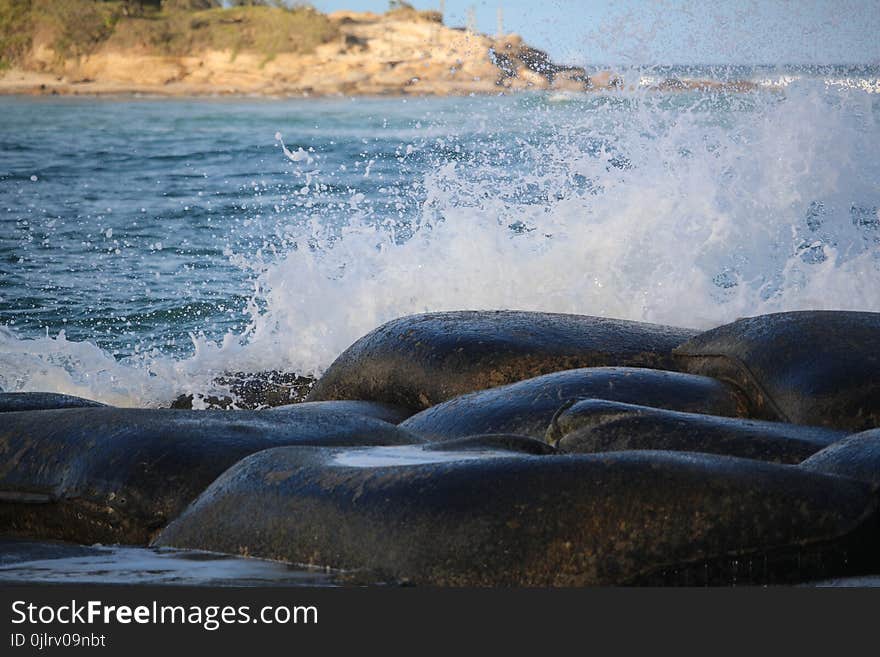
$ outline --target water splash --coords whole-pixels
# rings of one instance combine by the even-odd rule
[[[176,359],[155,350],[118,360],[90,343],[68,341],[65,336],[26,339],[0,332],[0,386],[8,390],[55,390],[124,405],[160,405],[183,393],[214,391],[213,377],[227,371],[285,370],[317,375],[351,342],[383,322],[402,315],[433,310],[510,308],[588,314],[706,328],[748,315],[795,309],[846,309],[880,311],[880,100],[866,88],[797,78],[780,90],[742,94],[700,93],[658,94],[638,89],[550,103],[541,95],[507,99],[460,117],[461,126],[427,125],[392,151],[339,165],[351,181],[352,170],[365,187],[342,185],[317,149],[281,147],[291,165],[292,195],[299,199],[278,222],[274,246],[254,253],[227,251],[230,261],[253,272],[254,291],[247,309],[250,320],[243,333],[229,333],[218,342],[192,334],[193,355]]]
[[[585,101],[567,124],[553,126],[552,139],[541,144],[523,140],[498,155],[516,158],[510,169],[479,161],[442,161],[425,177],[423,199],[412,237],[401,242],[393,232],[353,213],[346,228],[315,224],[295,236],[299,247],[262,271],[257,288],[265,310],[254,315],[245,350],[265,367],[279,362],[296,371],[317,373],[356,338],[385,321],[401,315],[433,310],[509,308],[590,314],[706,328],[746,315],[797,309],[856,309],[880,311],[880,187],[880,168],[873,155],[880,146],[876,104],[869,95],[812,84],[793,84],[784,96],[702,96],[683,108],[668,98],[638,94]]]

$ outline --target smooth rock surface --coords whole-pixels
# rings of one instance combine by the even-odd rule
[[[476,392],[461,396],[418,413],[399,425],[430,440],[442,440],[486,433],[512,433],[542,439],[556,411],[572,399],[596,398],[648,405],[676,410],[729,416],[746,415],[748,410],[736,390],[728,385],[710,378],[643,368],[606,367],[602,368],[586,368],[553,373],[504,386]]]
[[[676,359],[683,370],[724,380],[739,386],[748,396],[755,408],[757,418],[858,431],[880,427],[880,313],[833,311],[802,311],[773,314],[743,319],[706,332],[675,349]]]
[[[357,341],[341,354],[318,381],[309,395],[308,400],[355,399],[378,401],[421,410],[466,393],[499,386],[557,371],[596,366],[629,366],[672,369],[671,350],[698,333],[694,330],[604,318],[574,315],[512,311],[459,311],[408,316],[388,322]]]
[[[453,452],[488,451],[504,450],[505,451],[536,455],[542,455],[555,454],[557,451],[555,447],[545,442],[529,437],[516,434],[482,434],[427,444],[422,448],[426,451]]]
[[[0,534],[89,543],[102,542],[146,543],[155,532],[178,514],[222,472],[243,457],[260,450],[281,445],[394,445],[419,443],[421,439],[393,425],[368,417],[314,408],[296,418],[256,411],[186,411],[102,408],[74,409],[4,413],[0,425]]]
[[[880,487],[880,430],[872,430],[850,436],[816,453],[802,463],[801,467],[815,471],[850,477]]]
[[[590,399],[578,401],[558,412],[547,431],[546,440],[565,453],[588,453],[633,450],[663,450],[710,453],[782,463],[797,464],[820,450],[847,436],[846,432],[824,428],[673,411],[631,404]]]
[[[95,407],[102,407],[106,404],[79,397],[57,393],[39,392],[0,392],[0,412],[11,412],[68,408]]]
[[[266,409],[262,412],[276,416],[282,416],[297,419],[314,412],[313,409],[319,409],[323,410],[369,417],[393,424],[398,424],[412,415],[410,411],[402,407],[376,402],[349,400],[340,400],[336,401],[312,402],[303,402]]]
[[[675,583],[788,582],[835,575],[861,564],[866,554],[876,556],[877,497],[868,485],[854,480],[810,472],[800,468],[727,457],[666,452],[622,452],[597,455],[532,456],[499,451],[486,454],[435,452],[411,446],[350,449],[277,448],[256,453],[230,468],[157,538],[156,545],[227,552],[348,570],[349,577],[361,582],[408,581],[420,584],[464,586],[540,586]]]

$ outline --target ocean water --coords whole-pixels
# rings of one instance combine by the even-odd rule
[[[356,338],[396,316],[434,310],[508,308],[589,314],[706,328],[744,316],[783,310],[818,308],[880,311],[880,71],[865,68],[804,71],[774,68],[718,71],[645,70],[628,72],[624,90],[606,93],[449,98],[299,99],[0,98],[0,389],[60,391],[125,406],[164,406],[184,392],[201,395],[225,392],[215,379],[224,373],[281,370],[316,376]],[[648,86],[673,75],[754,80],[759,89],[747,93],[649,91]]]
[[[278,562],[199,551],[127,546],[84,546],[58,542],[40,542],[11,538],[0,538],[0,585],[29,584],[167,585],[178,586],[334,586],[340,573],[331,573],[321,569],[297,567]]]

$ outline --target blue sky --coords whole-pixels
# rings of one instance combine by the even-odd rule
[[[656,0],[651,2],[632,0],[502,0],[505,31],[519,33],[531,44],[548,50],[556,59],[571,63],[661,64],[722,63],[880,63],[880,0]],[[495,34],[499,0],[445,0],[446,25],[465,25],[468,6],[473,6],[480,31]],[[388,0],[314,0],[310,3],[324,12],[340,9],[382,12],[388,8]],[[437,9],[440,0],[412,0],[411,4],[420,9]]]

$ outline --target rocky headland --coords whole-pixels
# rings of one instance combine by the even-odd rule
[[[56,7],[48,10],[56,21],[32,19],[36,12],[19,18],[17,28],[11,17],[6,19],[5,55],[0,51],[0,94],[142,94],[177,96],[208,95],[315,96],[338,95],[450,95],[491,94],[532,89],[570,91],[615,87],[620,81],[608,71],[589,76],[583,68],[556,64],[546,53],[528,45],[518,34],[507,34],[491,37],[468,29],[446,26],[439,12],[419,11],[405,5],[383,14],[340,11],[325,15],[310,8],[285,9],[265,6],[170,10],[111,13],[103,6],[123,3],[95,3],[79,0],[80,8],[98,12],[91,22],[111,25],[102,31],[86,30],[87,17],[80,10],[76,25]],[[75,0],[68,0],[61,4],[77,9]],[[13,40],[9,34],[18,29],[19,41]]]

